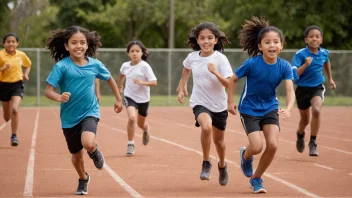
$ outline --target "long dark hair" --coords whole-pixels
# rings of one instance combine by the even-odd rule
[[[197,51],[202,50],[197,42],[197,39],[201,30],[207,29],[211,31],[218,40],[217,44],[214,45],[214,50],[216,50],[222,52],[224,51],[224,45],[230,43],[228,39],[224,33],[218,29],[216,25],[214,23],[210,22],[203,22],[198,25],[189,32],[186,44],[191,47],[194,51]]]
[[[147,61],[148,57],[149,57],[149,53],[147,49],[144,45],[140,40],[136,40],[134,41],[130,41],[127,45],[127,53],[129,53],[130,49],[133,45],[138,45],[141,49],[143,54],[141,58],[142,60]]]
[[[277,28],[273,26],[270,26],[268,21],[263,18],[259,18],[255,16],[254,16],[249,20],[245,20],[245,22],[242,26],[242,30],[240,32],[238,37],[240,41],[240,46],[242,46],[244,51],[247,51],[248,55],[252,57],[263,53],[259,50],[258,46],[261,42],[265,34],[265,33],[273,31],[278,33],[280,37],[281,42],[284,43],[284,36],[282,32]]]
[[[50,36],[46,41],[46,47],[50,52],[52,57],[55,61],[59,61],[64,58],[70,55],[68,51],[65,49],[65,45],[63,44],[68,44],[68,41],[71,36],[75,33],[80,32],[85,35],[88,44],[88,48],[85,54],[85,55],[90,56],[94,56],[96,52],[97,49],[102,45],[100,41],[100,37],[98,33],[94,31],[91,31],[91,32],[84,28],[79,26],[72,26],[66,29],[59,29],[51,31],[51,35]]]

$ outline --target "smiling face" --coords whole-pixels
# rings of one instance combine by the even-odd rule
[[[131,46],[128,52],[128,55],[132,63],[132,65],[136,65],[137,64],[141,61],[143,53],[141,47],[137,44],[135,44]]]
[[[17,40],[15,36],[8,36],[4,42],[3,45],[7,53],[11,54],[15,53],[15,51],[19,43],[18,44]]]
[[[74,60],[82,60],[85,58],[85,54],[88,48],[88,45],[87,40],[84,34],[80,32],[77,32],[73,34],[72,35],[69,39],[67,45],[65,42],[65,49],[69,51],[71,59]]]
[[[305,41],[311,51],[313,52],[317,51],[320,45],[322,44],[323,40],[321,32],[317,29],[313,29],[311,30],[310,30],[306,38],[305,37]]]
[[[216,38],[214,34],[211,30],[207,29],[204,29],[200,31],[198,36],[197,38],[197,42],[201,49],[201,56],[207,56],[211,55],[214,51],[214,45],[217,44],[218,38]]]
[[[261,41],[258,45],[259,50],[261,50],[263,54],[264,61],[269,64],[277,63],[276,62],[277,58],[280,52],[283,48],[283,44],[280,37],[279,33],[274,31],[270,31],[266,33],[265,34]]]

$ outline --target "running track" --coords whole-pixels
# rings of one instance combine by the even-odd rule
[[[195,127],[191,107],[151,107],[148,118],[151,128],[151,139],[148,146],[142,146],[141,133],[138,129],[135,139],[135,157],[125,157],[127,142],[126,128],[127,118],[125,108],[121,114],[114,113],[112,107],[102,107],[101,112],[101,120],[98,126],[98,145],[105,157],[106,163],[104,170],[97,170],[87,155],[85,155],[85,165],[91,176],[88,197],[259,197],[352,197],[352,108],[344,107],[335,108],[324,107],[322,111],[322,121],[320,133],[318,137],[318,149],[320,156],[316,158],[309,157],[307,147],[303,154],[298,153],[295,148],[295,132],[298,121],[298,110],[294,108],[290,121],[281,121],[281,128],[278,152],[272,164],[263,177],[265,187],[269,193],[258,195],[254,195],[248,185],[248,180],[242,173],[239,167],[239,148],[248,142],[238,116],[230,115],[225,139],[227,147],[226,156],[229,174],[229,183],[225,187],[218,184],[217,156],[213,142],[211,150],[213,167],[210,181],[200,181],[199,176],[201,168],[202,157],[200,141],[200,129]],[[70,156],[60,127],[59,114],[59,108],[21,108],[20,113],[19,137],[20,145],[16,147],[10,147],[10,122],[6,125],[1,125],[4,121],[0,117],[0,197],[78,197],[74,195],[76,189],[78,177],[70,161]],[[254,167],[258,164],[259,156],[255,156]],[[306,135],[306,145],[308,139]]]

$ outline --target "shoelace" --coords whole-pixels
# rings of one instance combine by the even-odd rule
[[[207,170],[207,172],[210,168],[211,164],[208,162],[204,163],[203,164],[203,170]]]
[[[79,180],[79,189],[84,189],[85,187],[86,180]]]
[[[249,168],[251,165],[252,159],[248,160],[244,159],[243,161],[243,165],[247,168]]]
[[[99,155],[98,154],[94,154],[89,152],[89,156],[93,159],[94,162],[98,162],[99,160]],[[97,152],[96,150],[95,152]]]
[[[263,180],[261,178],[256,178],[252,179],[253,186],[255,186],[264,187],[262,186]]]

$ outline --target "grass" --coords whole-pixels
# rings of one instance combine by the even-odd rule
[[[169,98],[168,96],[151,96],[150,106],[189,106],[189,97],[185,97],[185,102],[182,104],[179,103],[176,95],[174,95]],[[352,97],[342,96],[327,96],[326,98],[325,96],[324,106],[352,106]],[[21,104],[21,106],[36,106],[37,102],[36,103],[37,99],[35,96],[25,96]],[[48,99],[44,96],[40,96],[40,106],[57,106],[60,104],[57,102],[55,102]],[[113,105],[115,99],[111,96],[102,96],[100,104],[102,105],[100,106],[109,106]],[[278,97],[280,102],[280,106],[285,106],[285,101],[286,101],[285,97]],[[235,102],[239,102],[239,96],[235,96]]]

